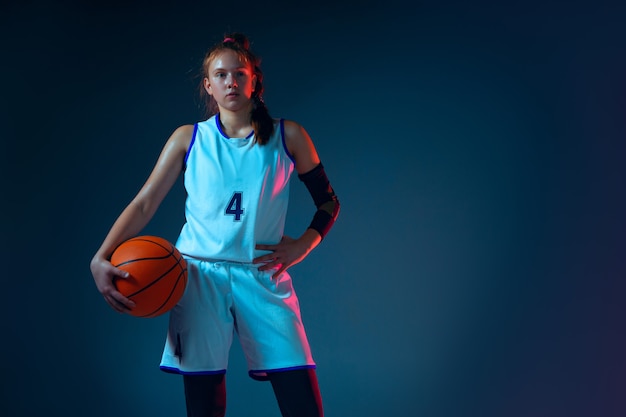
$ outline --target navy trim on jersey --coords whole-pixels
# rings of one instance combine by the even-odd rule
[[[198,125],[197,122],[194,126],[194,130],[192,136],[192,138],[184,159],[184,163],[183,167],[185,168],[186,167],[188,158],[192,147],[194,143],[196,138],[196,134],[198,129]]]
[[[216,123],[216,127],[217,125],[218,130],[223,137],[227,139],[232,139],[222,130],[219,115],[219,113],[218,112],[215,116]],[[247,139],[248,139],[253,136],[254,132],[254,130],[253,130],[244,138]]]
[[[199,371],[195,372],[181,371],[180,369],[171,367],[164,366],[160,366],[160,370],[167,373],[185,375],[212,375],[225,374],[227,370],[209,371]]]
[[[284,149],[287,155],[294,164],[295,164],[295,160],[293,156],[289,151],[287,147],[285,138],[284,129],[284,119],[281,118],[279,122],[280,126],[281,138],[283,146]]]

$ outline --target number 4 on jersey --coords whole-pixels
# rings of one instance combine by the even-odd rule
[[[242,192],[235,192],[231,198],[226,208],[225,213],[227,215],[234,215],[234,221],[241,221],[241,217],[245,211],[242,207]]]

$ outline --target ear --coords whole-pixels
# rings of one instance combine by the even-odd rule
[[[256,90],[257,76],[255,73],[252,78],[252,91],[255,91]]]
[[[212,89],[208,78],[205,77],[203,81],[203,85],[206,92],[210,95],[212,95]]]

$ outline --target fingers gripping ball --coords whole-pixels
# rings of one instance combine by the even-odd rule
[[[111,262],[114,266],[126,271],[131,275],[127,278],[116,278],[114,283],[118,291],[135,303],[135,307],[128,314],[139,317],[156,317],[168,311],[174,307],[183,295],[187,282],[187,265],[179,251],[169,242],[162,238],[154,236],[139,236],[125,241],[116,248],[111,257]]]

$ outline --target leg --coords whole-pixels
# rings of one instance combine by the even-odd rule
[[[224,374],[216,375],[184,375],[183,378],[186,403],[187,413],[187,417],[224,417],[226,405],[226,387]]]
[[[268,375],[274,391],[283,417],[323,417],[323,412],[321,396],[318,384],[316,373],[314,369],[303,369],[290,371],[270,373]]]

